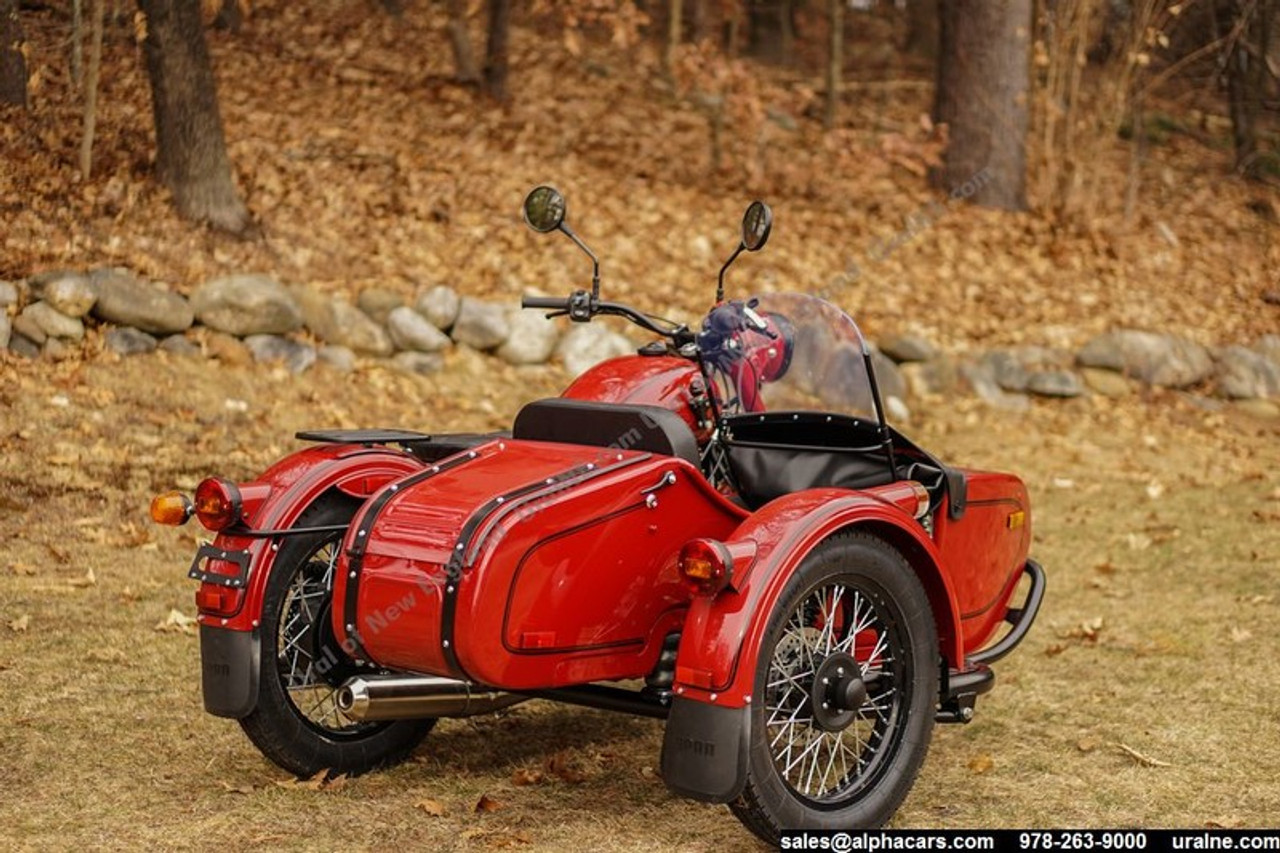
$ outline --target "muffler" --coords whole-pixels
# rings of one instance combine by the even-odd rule
[[[361,721],[377,721],[403,719],[446,717],[463,717],[493,712],[524,701],[530,697],[497,691],[454,679],[432,676],[389,675],[385,676],[358,676],[350,679],[339,689],[336,700],[339,710],[349,718]]]

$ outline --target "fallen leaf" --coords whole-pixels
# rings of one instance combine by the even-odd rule
[[[589,778],[589,774],[582,769],[574,765],[569,754],[565,752],[559,752],[549,757],[544,763],[544,769],[550,774],[567,783],[576,784],[584,782]]]
[[[238,794],[252,794],[257,789],[252,785],[244,785],[234,786],[227,782],[223,781],[219,783],[223,790],[229,793]]]
[[[415,803],[415,808],[421,810],[431,817],[440,817],[445,815],[447,811],[446,806],[442,803],[433,799],[425,799]]]
[[[1111,745],[1123,754],[1131,758],[1140,765],[1155,768],[1172,766],[1170,763],[1144,755],[1131,747],[1121,743]]]
[[[1068,648],[1066,644],[1060,643],[1055,643],[1045,647],[1045,655],[1049,657],[1054,657],[1060,655]]]
[[[1161,483],[1159,481],[1153,480],[1146,487],[1146,493],[1151,500],[1156,500],[1163,496],[1166,487]]]
[[[1054,478],[1052,484],[1055,488],[1062,489],[1072,489],[1076,486],[1073,480],[1066,478]]]
[[[10,570],[14,575],[23,576],[34,576],[38,573],[35,567],[24,564],[15,563],[10,565]]]
[[[1126,540],[1128,547],[1132,550],[1144,550],[1150,547],[1152,543],[1151,537],[1141,533],[1131,533],[1126,535]]]
[[[321,790],[325,785],[325,781],[330,769],[322,769],[312,776],[305,780],[292,777],[274,782],[278,787],[287,788],[297,788],[316,791]]]
[[[174,632],[188,634],[193,632],[192,625],[196,624],[196,618],[187,616],[175,608],[171,610],[167,617],[156,625],[154,630],[161,632]]]
[[[986,754],[982,754],[972,759],[968,762],[968,768],[974,773],[979,775],[987,772],[993,767],[994,763],[992,757]]]
[[[1233,642],[1240,643],[1247,641],[1253,637],[1252,632],[1234,625],[1231,629],[1230,635]]]
[[[9,622],[8,627],[15,632],[26,632],[29,626],[30,620],[29,614],[24,614],[19,617]]]
[[[1077,741],[1076,745],[1078,750],[1085,753],[1091,752],[1099,748],[1104,743],[1101,739],[1095,736],[1087,736]]]
[[[512,833],[508,833],[497,835],[487,841],[487,846],[495,849],[508,848],[523,845],[527,845],[532,843],[531,837],[525,831],[519,831]]]
[[[70,581],[70,585],[75,588],[84,588],[96,585],[96,577],[93,569],[91,566],[87,571],[84,577]]]
[[[522,786],[539,783],[543,778],[543,773],[538,770],[530,768],[522,768],[515,771],[512,776],[512,781],[515,785]]]
[[[504,808],[504,803],[491,798],[486,794],[481,796],[474,806],[474,812],[479,813],[490,813]]]

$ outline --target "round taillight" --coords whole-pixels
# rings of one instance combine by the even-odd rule
[[[718,542],[706,539],[696,539],[688,542],[682,547],[679,557],[678,564],[681,575],[694,594],[713,595],[725,588],[730,583],[732,572],[732,559],[726,547]]]
[[[221,531],[238,523],[241,519],[242,500],[238,488],[231,482],[217,478],[210,478],[203,481],[197,486],[194,496],[194,513],[204,527],[212,531]]]
[[[150,507],[150,515],[153,520],[160,524],[175,526],[180,526],[186,523],[194,512],[194,507],[191,500],[185,495],[176,491],[172,491],[155,496],[152,501]]]

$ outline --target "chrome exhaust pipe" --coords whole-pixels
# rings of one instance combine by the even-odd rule
[[[339,689],[336,700],[339,711],[355,721],[369,721],[445,717],[462,717],[488,713],[525,701],[530,698],[485,688],[461,680],[432,676],[391,675],[387,676],[359,676],[351,678]]]

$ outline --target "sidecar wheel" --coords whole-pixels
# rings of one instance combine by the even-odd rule
[[[864,534],[843,534],[818,545],[791,578],[769,620],[759,658],[752,701],[752,724],[746,787],[731,809],[757,836],[776,845],[782,828],[847,829],[880,827],[894,814],[915,780],[931,739],[938,686],[938,658],[936,629],[926,593],[905,558],[879,538]]]
[[[434,726],[434,719],[362,723],[348,718],[337,708],[336,695],[341,684],[358,670],[334,638],[330,624],[333,573],[341,545],[341,532],[284,538],[266,586],[262,613],[258,705],[239,723],[258,749],[275,764],[302,777],[327,769],[334,773],[356,774],[402,761]],[[350,523],[360,504],[337,494],[323,497],[301,514],[296,526],[321,526]]]

